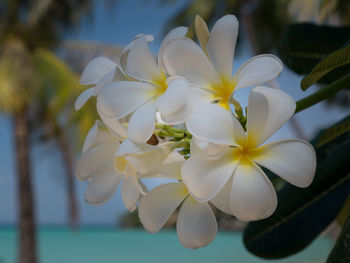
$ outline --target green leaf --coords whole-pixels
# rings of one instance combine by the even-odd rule
[[[337,217],[337,221],[339,224],[339,225],[343,227],[346,223],[346,219],[350,216],[350,197],[349,195],[343,206],[340,212]]]
[[[331,141],[340,136],[341,136],[350,131],[350,119],[345,119],[345,120],[331,127],[322,132],[320,137],[318,139],[317,143],[317,147],[320,147]]]
[[[301,86],[302,90],[306,90],[309,87],[315,83],[322,77],[335,69],[350,63],[350,41],[346,46],[336,51],[329,55],[325,58],[318,64],[316,66],[307,76],[302,79]]]
[[[317,171],[313,183],[307,188],[303,189],[287,184],[278,192],[278,206],[274,214],[270,217],[260,221],[249,223],[244,232],[244,243],[247,249],[254,254],[260,257],[267,258],[279,258],[291,255],[301,250],[309,245],[337,216],[350,192],[350,175],[349,171],[350,153],[350,131],[344,134],[323,145],[316,150],[318,161]],[[322,133],[313,141],[313,145],[317,145],[318,141],[322,137]],[[344,120],[348,121],[350,117]]]
[[[337,240],[336,244],[329,256],[327,260],[327,263],[349,263],[350,261],[350,217],[349,215],[340,235]]]
[[[279,55],[285,64],[294,71],[299,74],[308,74],[315,66],[318,63],[329,54],[342,47],[350,38],[350,27],[343,27],[321,26],[308,23],[300,23],[296,24],[289,24],[281,38],[278,48]],[[348,67],[340,72],[338,72],[337,77],[349,71]],[[331,83],[335,79],[334,77],[330,79],[327,79],[326,83]]]

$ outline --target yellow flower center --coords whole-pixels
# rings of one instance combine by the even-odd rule
[[[229,102],[232,95],[234,91],[236,86],[236,82],[232,79],[228,78],[224,76],[221,76],[220,81],[219,83],[215,83],[210,86],[210,90],[212,90],[213,94],[211,98],[212,101],[215,102],[222,107],[226,109],[229,109]]]
[[[233,154],[232,153],[234,162],[235,161],[239,160],[240,164],[250,164],[255,157],[261,154],[261,152],[263,149],[263,147],[253,147],[248,144],[250,143],[245,143],[239,147],[234,149]]]
[[[116,159],[115,157],[114,163],[114,167],[117,172],[121,173],[125,172],[127,164],[127,160],[123,157],[117,157]]]
[[[157,76],[153,78],[151,82],[156,86],[156,89],[154,90],[152,95],[156,97],[158,97],[164,94],[167,89],[168,86],[166,82],[166,77],[163,71],[160,76]]]

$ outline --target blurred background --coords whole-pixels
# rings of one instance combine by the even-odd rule
[[[298,100],[318,90],[322,83],[304,91],[299,88],[301,79],[324,56],[345,44],[349,36],[350,10],[349,1],[343,0],[192,0],[31,0],[0,0],[0,7],[0,242],[0,263],[23,262],[77,262],[187,262],[266,262],[246,252],[241,240],[241,234],[244,224],[217,211],[220,231],[217,237],[208,247],[193,251],[181,247],[169,221],[169,229],[155,235],[151,235],[138,228],[137,214],[127,212],[123,205],[119,191],[103,206],[91,206],[84,202],[85,182],[78,182],[74,174],[75,164],[81,150],[83,139],[97,117],[93,99],[78,112],[74,112],[74,101],[85,88],[79,85],[79,76],[86,65],[92,58],[102,55],[117,60],[122,49],[139,33],[153,34],[155,39],[150,46],[155,55],[163,37],[171,28],[181,25],[190,26],[189,36],[193,37],[195,15],[200,14],[210,27],[217,19],[226,14],[235,14],[240,21],[238,46],[236,50],[234,70],[255,54],[272,53],[282,58],[285,68],[280,77],[270,85],[279,87]],[[340,120],[350,113],[349,102],[349,92],[342,92],[330,100],[316,105],[298,114],[271,139],[297,137],[310,140],[322,129]],[[323,235],[305,250],[295,256],[274,262],[324,262],[333,244],[332,238]],[[337,28],[339,32],[330,39],[312,26]],[[249,89],[237,91],[236,97],[246,107]],[[314,49],[314,54],[305,56],[303,48]],[[328,41],[326,51],[320,51],[324,41]],[[147,184],[151,189],[158,181],[151,180]]]

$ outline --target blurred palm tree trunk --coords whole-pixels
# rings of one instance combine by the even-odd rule
[[[61,151],[66,172],[65,173],[66,177],[68,201],[68,207],[69,221],[71,225],[71,227],[77,227],[78,225],[78,211],[76,198],[75,191],[74,170],[73,167],[73,158],[70,146],[69,145],[66,134],[63,130],[59,130],[61,131],[58,131],[58,141]]]
[[[19,254],[18,263],[37,263],[36,246],[36,230],[34,210],[33,195],[29,155],[30,151],[29,140],[29,130],[26,115],[26,109],[22,109],[19,113],[15,114],[14,123],[16,152],[17,174],[19,210]]]

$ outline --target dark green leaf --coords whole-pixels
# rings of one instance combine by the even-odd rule
[[[278,193],[278,198],[279,202],[275,213],[270,217],[264,220],[250,223],[245,230],[244,235],[244,244],[249,251],[258,256],[265,258],[279,258],[288,256],[301,250],[307,246],[335,219],[343,205],[343,204],[350,192],[350,175],[349,171],[350,153],[350,132],[347,132],[318,148],[317,151],[318,164],[315,178],[311,186],[305,189],[295,187],[287,183]],[[313,141],[313,145],[317,145],[323,133]],[[343,121],[349,121],[349,117]]]
[[[325,58],[318,64],[316,66],[307,76],[302,79],[301,86],[302,90],[306,90],[309,87],[315,83],[322,77],[335,69],[350,63],[350,44],[349,42],[346,46],[336,51],[329,55]]]
[[[332,251],[327,260],[327,263],[346,263],[350,262],[350,217],[349,215],[340,235],[333,250]]]
[[[350,38],[350,27],[342,27],[320,26],[308,23],[301,23],[297,24],[292,24],[287,27],[282,37],[278,48],[279,54],[286,65],[298,74],[308,74],[319,61],[324,58],[330,53],[342,47]],[[346,67],[346,69],[342,69],[342,73],[337,72],[333,73],[340,76],[349,71],[349,67]],[[325,82],[330,84],[330,79]]]

